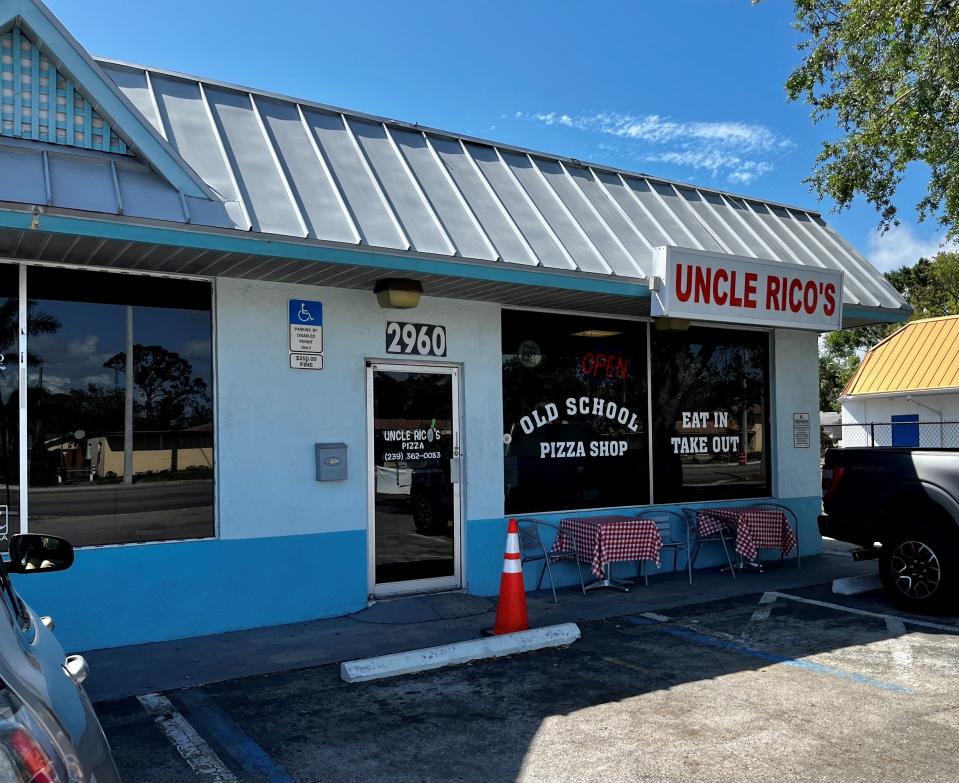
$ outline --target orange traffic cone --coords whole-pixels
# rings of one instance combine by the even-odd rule
[[[529,627],[519,543],[518,526],[516,519],[510,519],[508,529],[496,619],[492,633],[496,635],[528,630]]]

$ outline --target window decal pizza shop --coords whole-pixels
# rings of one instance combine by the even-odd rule
[[[631,433],[639,433],[639,416],[628,408],[611,400],[581,396],[567,398],[563,404],[564,413],[572,418],[578,415],[601,417],[625,426]],[[539,458],[593,457],[624,456],[628,447],[628,440],[605,440],[580,441],[539,441]],[[520,427],[525,434],[532,435],[536,429],[546,426],[559,419],[559,409],[556,403],[549,402],[544,405],[542,411],[535,409],[520,418]]]
[[[646,328],[644,323],[516,311],[503,311],[504,463],[507,510],[514,513],[648,502],[648,450],[646,371]]]

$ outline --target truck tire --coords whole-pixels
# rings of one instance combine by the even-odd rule
[[[923,524],[908,530],[895,531],[883,540],[879,561],[879,572],[885,590],[895,604],[910,611],[935,613],[954,607],[959,585],[959,534],[945,525]]]
[[[448,520],[438,506],[426,494],[418,494],[412,498],[412,515],[416,531],[422,534],[435,534],[446,529]]]

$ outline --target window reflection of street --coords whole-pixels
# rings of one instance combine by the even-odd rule
[[[19,501],[19,396],[18,323],[19,300],[18,293],[18,266],[3,263],[0,267],[0,353],[4,357],[0,363],[0,504],[6,507],[6,530],[2,530],[4,521],[0,518],[0,551],[7,550],[10,535],[20,532]]]
[[[452,400],[452,377],[445,374],[377,371],[373,372],[374,418],[374,511],[376,582],[380,584],[450,576],[454,573],[454,524],[452,487],[448,462],[453,455]]]
[[[213,471],[212,374],[210,290],[206,284],[132,277],[47,269],[30,269],[28,279],[30,338],[28,356],[29,513],[31,529],[63,536],[76,545],[133,542],[203,537],[213,535]],[[128,368],[127,355],[131,346],[133,360]]]

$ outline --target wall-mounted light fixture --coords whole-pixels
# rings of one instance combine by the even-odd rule
[[[374,289],[380,308],[409,309],[414,308],[418,305],[423,289],[422,284],[417,280],[398,278],[389,278],[376,281]]]
[[[654,320],[654,325],[657,331],[688,331],[690,324],[690,320],[681,318],[669,317],[656,317]]]

